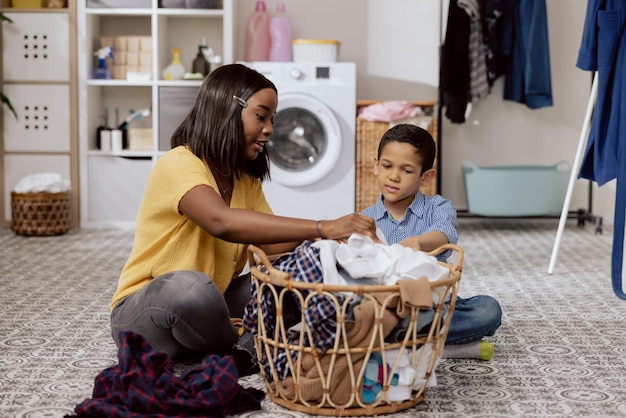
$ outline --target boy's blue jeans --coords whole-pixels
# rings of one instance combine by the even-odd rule
[[[487,295],[477,295],[469,298],[463,298],[457,297],[455,307],[446,341],[446,344],[463,344],[481,340],[484,336],[492,336],[501,324],[502,311],[500,305],[495,298]]]

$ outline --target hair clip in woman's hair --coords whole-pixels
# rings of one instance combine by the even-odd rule
[[[244,108],[245,108],[248,106],[247,101],[237,96],[233,95],[233,99],[241,106]]]

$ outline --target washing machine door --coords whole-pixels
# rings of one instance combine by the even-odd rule
[[[296,93],[291,93],[280,96],[277,112],[274,118],[273,133],[267,146],[271,163],[270,167],[271,181],[287,186],[303,186],[315,183],[332,171],[338,161],[341,150],[341,134],[339,122],[331,109],[319,100],[309,95]]]

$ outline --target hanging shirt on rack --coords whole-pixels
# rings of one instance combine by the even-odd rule
[[[464,123],[468,100],[469,78],[469,46],[470,20],[468,14],[459,6],[455,0],[451,0],[449,6],[446,35],[442,50],[440,74],[440,88],[442,92],[442,104],[446,109],[445,116],[453,123]]]
[[[483,31],[485,47],[485,57],[487,69],[487,77],[489,86],[493,86],[496,79],[503,75],[505,71],[505,63],[502,57],[509,54],[503,53],[504,48],[510,47],[502,44],[502,39],[512,39],[511,35],[505,35],[506,32],[511,30],[512,26],[511,21],[511,12],[507,9],[513,6],[510,1],[500,0],[485,0],[483,18]]]
[[[626,213],[626,145],[624,141],[626,134],[626,81],[624,77],[626,65],[626,40],[625,36],[626,4],[623,0],[589,0],[587,8],[581,44],[576,65],[581,69],[597,72],[598,92],[586,148],[578,177],[595,181],[601,185],[613,179],[617,180],[612,257],[612,280],[613,290],[619,298],[626,299],[622,274],[624,246],[624,232]]]
[[[486,61],[485,46],[483,39],[483,28],[480,4],[478,0],[458,0],[457,4],[466,12],[470,19],[469,29],[470,29],[468,44],[469,62],[469,70],[470,74],[469,81],[469,101],[473,102],[489,95],[490,91],[490,86],[488,82]]]
[[[490,86],[502,72],[505,76],[503,99],[525,104],[529,109],[537,109],[553,105],[552,98],[546,0],[450,0],[445,41],[442,47],[440,76],[441,104],[445,109],[445,116],[453,123],[464,123],[469,103],[485,97],[490,93]]]
[[[547,19],[547,10],[545,0],[528,0],[519,2],[512,8],[513,28],[512,51],[507,60],[507,67],[505,76],[504,99],[526,104],[529,109],[537,109],[553,105],[552,97]]]

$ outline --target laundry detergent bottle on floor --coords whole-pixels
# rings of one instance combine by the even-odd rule
[[[271,42],[269,28],[271,19],[266,9],[266,5],[264,0],[258,0],[256,4],[256,9],[248,20],[246,30],[246,39],[245,60],[250,62],[253,61],[268,61]]]
[[[292,46],[291,42],[292,38],[292,27],[291,22],[285,13],[285,8],[284,3],[281,2],[277,4],[275,16],[270,19],[270,31],[271,45],[269,55],[269,61],[292,61]]]

